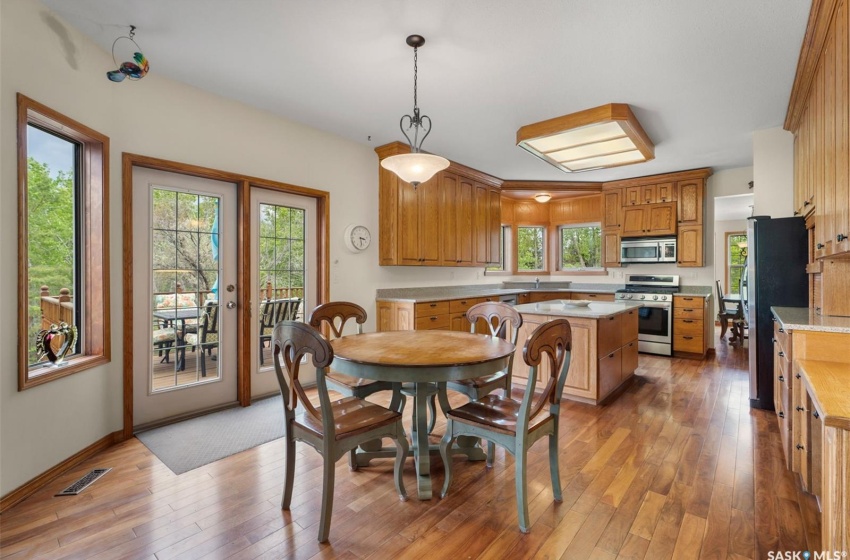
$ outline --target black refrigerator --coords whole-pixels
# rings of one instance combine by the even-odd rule
[[[752,216],[747,221],[748,248],[744,302],[749,332],[749,351],[750,403],[753,408],[773,410],[773,366],[774,362],[772,306],[787,307],[808,307],[808,277],[806,271],[808,259],[807,232],[804,219],[800,217],[778,218],[772,219],[768,216]]]

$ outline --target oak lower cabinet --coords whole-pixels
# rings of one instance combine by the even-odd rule
[[[614,315],[597,319],[521,313],[524,321],[518,340],[523,341],[541,324],[559,318],[566,318],[570,323],[572,334],[572,348],[570,365],[563,392],[563,398],[594,404],[598,404],[633,377],[638,361],[637,341],[638,323],[636,308]],[[522,356],[523,345],[519,342],[514,360],[513,382],[522,388],[527,382],[530,369],[525,363]],[[538,371],[537,387],[542,388],[553,375],[545,361]]]
[[[703,358],[708,350],[708,344],[711,339],[713,327],[713,322],[710,310],[710,296],[684,295],[675,295],[673,299],[673,354],[682,357]]]
[[[704,234],[702,225],[694,225],[684,226],[680,225],[678,229],[677,240],[677,265],[680,267],[700,267],[704,266]]]
[[[437,329],[470,332],[470,324],[466,318],[466,311],[474,305],[488,301],[499,301],[497,296],[480,296],[478,297],[423,302],[376,300],[377,320],[377,331],[382,332],[398,330],[428,330]],[[481,321],[475,331],[484,334],[489,333],[489,329],[485,322]]]

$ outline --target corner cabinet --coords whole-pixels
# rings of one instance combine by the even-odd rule
[[[416,188],[400,179],[393,173],[379,166],[379,266],[483,266],[500,261],[501,208],[500,203],[501,180],[452,162],[451,166]],[[410,152],[407,145],[396,142],[376,149],[380,160],[390,156]]]
[[[679,267],[704,267],[704,232],[703,217],[704,179],[693,179],[695,180],[680,181],[677,185],[678,197],[677,204],[678,212],[677,245],[677,263]]]

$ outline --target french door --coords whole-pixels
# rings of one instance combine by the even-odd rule
[[[282,320],[305,321],[317,303],[316,257],[318,253],[316,238],[317,226],[317,210],[316,199],[272,190],[253,187],[250,196],[250,259],[253,283],[250,289],[251,313],[250,353],[251,357],[251,397],[255,398],[279,392],[279,386],[273,369],[271,332],[273,325]],[[311,383],[316,375],[312,368],[304,368],[301,373],[301,383]]]
[[[133,394],[133,425],[142,426],[236,402],[237,398],[237,266],[237,189],[236,184],[135,167],[133,173]]]

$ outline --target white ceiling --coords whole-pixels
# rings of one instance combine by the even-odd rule
[[[715,221],[742,220],[752,215],[752,210],[754,202],[754,194],[744,194],[735,196],[715,197],[714,216]]]
[[[403,139],[397,121],[413,107],[413,50],[405,44],[406,35],[420,33],[428,41],[419,51],[419,107],[434,123],[424,149],[505,179],[603,181],[708,166],[719,169],[752,165],[751,131],[782,126],[811,0],[431,0],[422,3],[411,0],[42,0],[44,4],[108,51],[114,39],[136,24],[136,40],[151,63],[151,71],[371,146]],[[565,174],[515,146],[515,133],[520,126],[611,102],[629,103],[657,148],[654,162],[576,174]],[[134,87],[126,81],[114,87]]]

